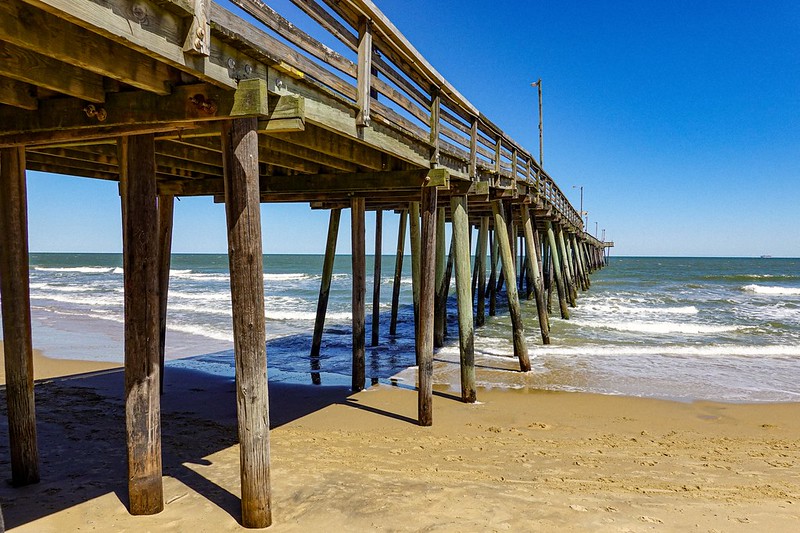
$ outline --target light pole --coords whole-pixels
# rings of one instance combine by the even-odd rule
[[[583,222],[583,218],[586,213],[584,213],[583,206],[583,196],[584,186],[582,185],[578,186],[573,184],[572,189],[579,188],[580,190],[580,217],[582,222]]]
[[[598,226],[598,222],[595,222],[596,226],[596,228],[595,237],[598,238],[599,234]]]
[[[531,83],[531,87],[536,87],[538,90],[539,121],[539,141],[540,155],[539,164],[540,168],[543,168],[543,123],[542,100],[542,81],[543,80],[539,79],[535,82]]]

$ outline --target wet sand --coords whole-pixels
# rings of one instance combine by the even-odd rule
[[[275,384],[270,385],[273,507],[274,524],[269,531],[478,531],[795,531],[800,519],[800,404],[747,404],[683,403],[616,396],[522,390],[479,390],[479,405],[462,405],[449,389],[436,386],[433,428],[416,427],[416,392],[406,387],[377,386],[353,396],[344,388]],[[239,469],[233,380],[190,370],[168,367],[162,411],[165,511],[152,517],[132,517],[127,513],[122,371],[97,364],[48,359],[38,354],[36,391],[42,482],[20,489],[0,485],[0,496],[8,529],[23,532],[104,531],[239,531]],[[0,476],[10,478],[5,402],[2,397]],[[53,376],[95,371],[64,378]]]

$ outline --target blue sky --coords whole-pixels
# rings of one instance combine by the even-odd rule
[[[614,255],[800,256],[800,2],[691,1],[655,2],[628,1],[378,0],[377,5],[436,68],[480,110],[533,153],[538,153],[536,93],[529,83],[540,77],[544,82],[544,166],[577,207],[580,193],[573,186],[582,184],[591,233],[596,226],[617,244]],[[117,251],[121,250],[119,203],[116,183],[29,173],[30,246],[32,251]],[[266,253],[323,253],[328,213],[309,210],[305,205],[264,205],[262,209]],[[222,252],[226,251],[224,209],[207,198],[185,198],[176,205],[174,252]],[[314,26],[295,16],[296,10],[283,0],[266,2],[308,31]],[[384,252],[391,252],[396,236],[396,215],[385,216]],[[340,252],[349,252],[349,218],[343,217],[340,233]]]

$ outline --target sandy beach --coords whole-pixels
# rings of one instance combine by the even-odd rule
[[[800,519],[800,404],[746,404],[688,403],[589,394],[516,390],[479,390],[479,405],[464,405],[442,387],[435,395],[433,428],[415,426],[416,393],[409,388],[381,385],[352,396],[345,388],[271,384],[273,531],[507,531],[794,531]],[[42,482],[18,490],[2,484],[0,495],[8,529],[21,532],[108,531],[239,531],[239,457],[235,433],[234,389],[232,380],[181,368],[168,368],[162,407],[165,509],[159,516],[134,517],[127,514],[122,371],[114,365],[52,359],[36,353],[37,409]],[[7,436],[0,443],[0,466],[4,479],[10,478]],[[4,397],[1,432],[7,435]]]

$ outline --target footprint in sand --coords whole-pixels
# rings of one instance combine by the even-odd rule
[[[646,523],[650,523],[659,524],[663,523],[663,521],[657,518],[646,516],[641,516],[640,515],[639,520]]]
[[[548,430],[552,428],[552,426],[548,424],[539,422],[535,422],[527,426],[529,427],[527,428],[536,429]]]

